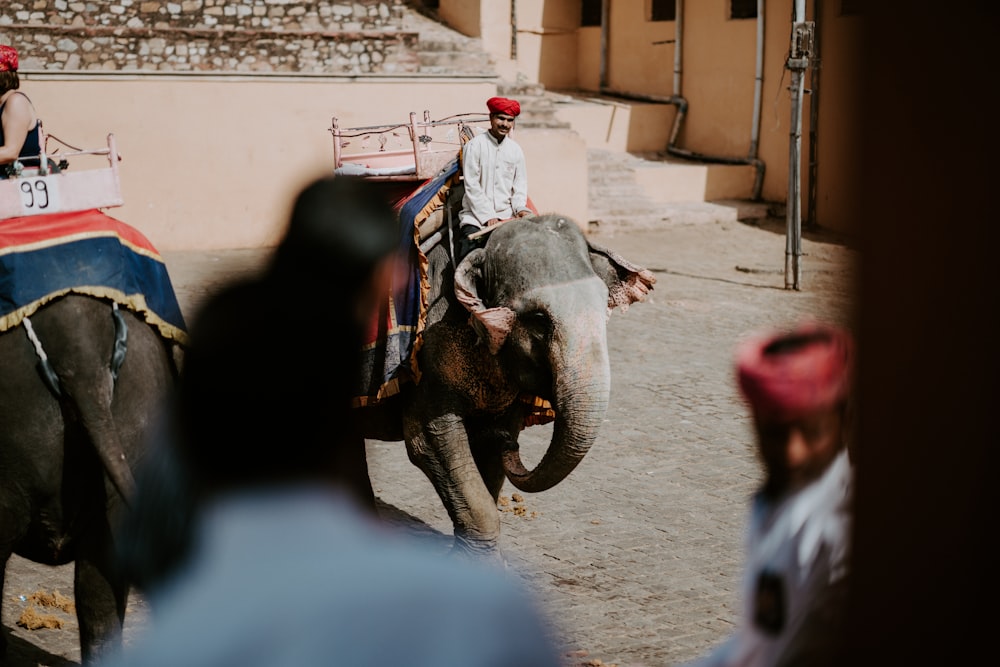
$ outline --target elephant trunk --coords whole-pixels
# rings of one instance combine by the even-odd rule
[[[585,340],[562,351],[553,350],[552,368],[555,374],[554,406],[556,415],[551,441],[543,457],[534,470],[528,471],[522,463],[516,441],[512,441],[502,457],[506,476],[515,487],[526,492],[542,492],[558,484],[579,464],[595,440],[608,408],[610,389],[610,371],[603,320],[594,324]]]

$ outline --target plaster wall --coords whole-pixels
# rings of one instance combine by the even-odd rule
[[[646,0],[620,0],[610,5],[607,65],[608,86],[614,90],[665,96],[672,95],[674,50],[674,44],[662,43],[675,38],[675,21],[661,21],[653,22],[646,20]],[[696,4],[718,4],[686,2],[685,6]],[[598,47],[598,73],[600,66]],[[600,41],[598,30],[598,46]]]
[[[599,27],[581,27],[578,32],[577,55],[577,80],[575,86],[570,86],[584,90],[597,91],[600,86],[601,32]]]
[[[33,100],[49,133],[82,148],[104,148],[108,132],[114,133],[122,159],[120,166],[125,205],[108,213],[138,228],[161,250],[253,247],[275,245],[284,229],[291,198],[307,180],[333,170],[331,119],[336,115],[342,128],[407,121],[409,111],[430,110],[433,118],[479,110],[484,99],[496,93],[495,83],[485,80],[281,78],[266,77],[118,76],[100,78],[70,77],[24,72],[21,87]],[[534,197],[540,206],[558,208],[558,187]],[[72,159],[70,169],[87,167],[83,158]],[[535,166],[534,173],[544,174],[544,166]]]
[[[676,109],[670,105],[646,103],[624,103],[596,96],[582,104],[561,105],[556,112],[559,120],[569,123],[583,138],[588,148],[641,153],[663,151],[667,144]]]
[[[710,155],[744,157],[749,154],[753,107],[757,21],[752,19],[732,20],[728,18],[728,2],[719,0],[710,2],[684,2],[683,30],[682,79],[680,94],[687,99],[689,106],[679,144],[686,149]],[[774,19],[764,22],[770,34],[782,29],[787,44],[789,7],[788,11],[777,9],[773,0],[769,3],[766,16]],[[765,113],[773,128],[776,112],[782,121],[787,121],[788,114],[779,112],[773,105],[775,97],[764,95],[767,102]],[[767,84],[775,86],[782,70],[772,68],[768,70]],[[767,49],[765,59],[776,52],[772,49]]]
[[[439,0],[438,14],[442,21],[452,28],[470,37],[483,37],[481,13],[482,6],[487,3],[476,1],[471,2],[467,0]],[[484,43],[487,51],[495,53],[492,43],[489,47]],[[494,1],[488,4],[495,4],[495,0]]]
[[[494,0],[478,2],[469,2],[465,0],[440,0],[438,13],[442,20],[454,29],[467,35],[481,37],[483,48],[493,57],[498,74],[503,78],[538,82],[550,89],[577,88],[577,48],[580,17],[580,5],[576,0],[517,0],[516,4],[509,0]],[[512,32],[512,18],[516,23],[516,31]]]
[[[530,80],[538,81],[550,89],[562,89],[575,88],[577,84],[578,36],[581,9],[578,0],[516,0],[517,31],[516,38],[518,69]]]
[[[586,145],[582,137],[577,132],[539,128],[518,128],[514,136],[525,152],[529,183],[529,196],[540,213],[555,212],[570,216],[586,233],[589,216],[588,195],[588,171]]]

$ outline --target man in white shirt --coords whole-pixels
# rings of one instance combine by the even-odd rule
[[[521,148],[509,135],[521,110],[518,101],[501,97],[492,97],[487,102],[491,128],[468,141],[462,151],[462,170],[464,186],[463,206],[460,215],[461,235],[459,241],[459,259],[479,244],[476,239],[469,239],[470,235],[494,225],[502,220],[530,215],[532,211],[527,204],[527,174],[525,157]]]
[[[753,498],[747,535],[742,610],[737,632],[718,648],[690,667],[763,667],[831,664],[845,607],[851,514],[851,466],[845,441],[847,399],[851,377],[853,343],[848,333],[836,327],[810,323],[785,332],[754,337],[742,344],[737,353],[738,385],[752,408],[759,452],[765,467],[765,482]]]

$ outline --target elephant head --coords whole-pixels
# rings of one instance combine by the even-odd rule
[[[534,470],[528,471],[521,462],[515,433],[507,443],[503,458],[505,475],[517,488],[530,492],[543,491],[561,482],[583,458],[595,440],[607,410],[610,391],[610,372],[605,325],[612,309],[644,298],[656,281],[652,273],[631,264],[611,252],[589,244],[576,223],[565,216],[551,214],[508,222],[494,229],[485,247],[470,252],[455,271],[455,287],[458,300],[471,312],[470,323],[522,392],[549,400],[555,411],[554,431],[548,449]]]

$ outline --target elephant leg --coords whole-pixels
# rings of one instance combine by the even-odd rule
[[[94,663],[119,649],[128,595],[128,587],[124,579],[117,574],[113,562],[110,532],[106,523],[85,538],[75,561],[74,582],[74,593],[83,661],[84,665]]]
[[[463,420],[458,415],[450,414],[430,419],[425,423],[407,416],[404,425],[408,455],[411,461],[425,473],[435,488],[453,522],[455,535],[455,551],[490,558],[501,558],[499,547],[500,520],[495,501],[485,483],[470,448]]]
[[[505,473],[503,465],[503,452],[517,442],[518,436],[524,425],[524,412],[519,406],[500,417],[472,422],[467,427],[471,450],[482,478],[496,504],[505,480]]]

